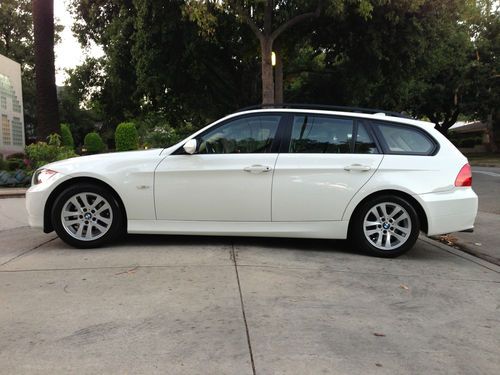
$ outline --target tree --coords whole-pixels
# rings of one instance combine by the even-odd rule
[[[474,41],[475,51],[475,57],[471,72],[470,78],[473,83],[473,95],[466,109],[473,118],[486,122],[489,141],[489,147],[491,152],[498,152],[497,138],[500,131],[500,61],[498,57],[500,56],[500,6],[497,2],[490,0],[481,0],[479,6],[470,23]]]
[[[446,133],[448,129],[464,111],[465,103],[469,100],[471,80],[468,76],[473,59],[473,46],[465,21],[470,5],[460,0],[441,2],[423,0],[419,1],[404,1],[370,2],[373,6],[368,16],[361,14],[354,5],[347,5],[341,16],[326,14],[317,21],[316,32],[309,37],[296,40],[296,48],[287,54],[294,57],[285,71],[285,82],[289,82],[287,90],[292,102],[296,98],[314,102],[388,109],[408,113],[418,118],[427,117],[435,123],[438,130]]]
[[[243,23],[247,24],[259,41],[261,61],[262,104],[274,104],[275,96],[273,70],[271,58],[274,41],[288,29],[311,18],[320,16],[323,0],[314,1],[316,9],[308,11],[304,10],[313,7],[309,2],[298,2],[267,0],[261,2],[232,0],[226,1],[205,1],[193,0],[187,2],[187,14],[204,28],[210,34],[214,18],[211,12],[218,10],[233,12]],[[296,12],[296,7],[303,11]]]
[[[52,133],[56,133],[60,132],[59,125],[57,95],[55,81],[55,64],[54,47],[55,35],[53,9],[53,0],[32,0],[32,7],[33,13],[34,35],[35,67],[36,93],[37,121],[37,134],[40,139],[44,139]]]

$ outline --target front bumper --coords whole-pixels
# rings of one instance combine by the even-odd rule
[[[48,199],[55,188],[57,186],[63,181],[64,177],[62,174],[55,174],[52,178],[45,182],[40,184],[31,186],[26,193],[26,207],[28,214],[28,222],[31,227],[40,228],[44,229],[44,213],[46,204]]]
[[[427,234],[428,236],[468,230],[473,228],[478,208],[478,198],[474,191],[469,187],[458,187],[450,191],[418,195],[419,200],[425,210],[428,222],[428,229]]]

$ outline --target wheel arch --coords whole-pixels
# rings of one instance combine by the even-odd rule
[[[390,189],[386,189],[371,193],[360,201],[356,206],[350,216],[349,220],[348,233],[351,233],[351,226],[354,218],[357,214],[362,205],[366,202],[377,197],[385,195],[390,195],[399,197],[404,199],[408,201],[416,211],[419,219],[420,225],[420,230],[427,234],[428,230],[428,222],[427,215],[423,207],[416,198],[409,194],[400,190]]]
[[[99,179],[92,177],[85,177],[75,177],[65,181],[58,186],[52,191],[47,200],[45,204],[44,210],[43,231],[46,233],[52,232],[54,230],[51,216],[52,207],[58,195],[67,188],[75,184],[88,183],[94,184],[105,188],[111,192],[117,201],[119,205],[124,220],[123,221],[126,231],[127,221],[127,215],[125,207],[123,201],[118,193],[110,185],[103,181]]]

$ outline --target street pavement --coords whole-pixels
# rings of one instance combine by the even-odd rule
[[[473,188],[479,197],[479,211],[476,219],[474,233],[453,233],[452,235],[456,240],[452,241],[462,249],[472,254],[494,263],[500,266],[500,168],[480,167],[473,167]]]
[[[500,267],[491,264],[423,237],[408,254],[396,259],[373,258],[359,253],[344,241],[169,236],[128,236],[118,243],[102,249],[78,250],[69,247],[53,235],[23,226],[27,223],[17,213],[4,216],[6,207],[22,212],[23,199],[0,203],[0,254],[0,374],[143,374],[500,374]]]

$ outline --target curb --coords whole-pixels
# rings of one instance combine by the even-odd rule
[[[27,189],[21,188],[14,188],[10,189],[0,189],[0,199],[15,198],[24,198],[26,194]]]
[[[493,167],[495,168],[500,167],[500,165],[499,164],[491,163],[476,163],[472,162],[471,165],[471,167]]]
[[[478,256],[473,255],[465,250],[449,246],[444,244],[439,241],[433,239],[422,235],[418,238],[426,243],[441,249],[445,251],[480,265],[495,272],[500,273],[500,266],[485,259]]]

